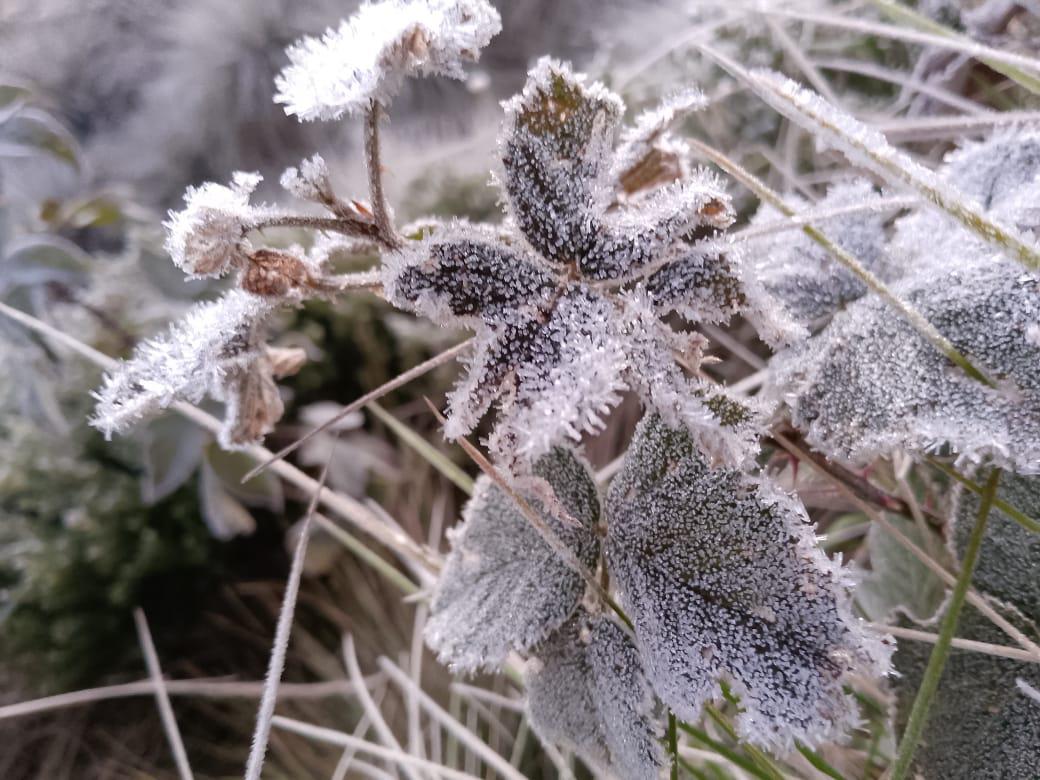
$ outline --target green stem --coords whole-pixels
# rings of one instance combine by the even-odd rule
[[[759,749],[752,745],[743,743],[733,726],[722,712],[713,705],[709,703],[703,707],[706,713],[731,739],[742,744],[745,751],[751,759],[761,770],[768,777],[772,780],[783,780],[783,773],[771,758]],[[731,698],[734,703],[737,699]]]
[[[835,780],[845,780],[844,776],[815,751],[800,743],[796,743],[796,747],[799,753],[816,769],[823,774]]]
[[[725,758],[731,763],[739,767],[760,780],[777,780],[774,776],[767,773],[746,757],[721,742],[714,739],[702,730],[683,722],[677,722],[677,726],[696,741]]]
[[[999,469],[993,468],[983,491],[976,521],[965,551],[960,572],[941,623],[938,639],[930,656],[923,679],[916,696],[891,774],[891,780],[906,780],[915,751],[927,720],[931,703],[937,690],[971,581],[984,535],[990,511],[993,505],[1000,474]]]
[[[678,780],[679,776],[679,761],[677,731],[677,720],[673,711],[669,710],[668,715],[668,721],[667,738],[671,764],[670,773],[671,780]]]
[[[1040,522],[1030,517],[1020,510],[1000,499],[995,497],[993,503],[994,507],[1029,531],[1035,533],[1040,533]],[[930,464],[978,495],[983,495],[985,489],[976,482],[956,471],[940,461],[928,457]]]

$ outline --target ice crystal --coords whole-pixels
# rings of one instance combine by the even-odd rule
[[[791,408],[793,422],[806,432],[808,442],[830,456],[860,465],[898,450],[930,452],[949,446],[967,463],[990,461],[1015,471],[1040,473],[1040,347],[1026,336],[1029,328],[1040,320],[1040,280],[1005,259],[982,258],[972,265],[968,259],[944,275],[928,271],[892,285],[895,293],[913,305],[963,352],[979,362],[999,382],[996,388],[987,387],[959,370],[875,295],[859,300],[837,315],[825,331],[804,344],[776,357],[773,362],[774,380]]]
[[[286,113],[296,115],[302,120],[329,120],[360,113],[375,102],[386,106],[400,90],[405,78],[418,75],[437,75],[460,79],[464,77],[463,62],[477,60],[480,52],[501,29],[501,20],[496,10],[484,0],[386,0],[382,2],[362,4],[356,14],[319,38],[305,37],[286,50],[290,63],[276,79],[276,102],[284,104]]]
[[[626,780],[656,779],[663,759],[659,738],[662,730],[654,717],[654,697],[646,681],[636,648],[624,630],[610,618],[590,615],[583,608],[543,643],[534,648],[525,668],[525,685],[528,695],[528,711],[532,727],[542,739],[573,749],[592,766]]]
[[[511,460],[533,460],[560,441],[599,431],[625,390],[633,390],[675,424],[688,424],[714,457],[738,463],[752,452],[763,408],[732,399],[693,376],[701,355],[696,337],[675,331],[661,319],[675,309],[701,321],[719,322],[741,312],[760,325],[769,341],[781,341],[783,327],[764,313],[773,308],[764,291],[746,278],[738,257],[716,237],[732,220],[732,208],[720,182],[706,172],[696,172],[621,201],[612,142],[624,105],[601,84],[590,84],[559,62],[544,58],[536,65],[522,94],[507,102],[499,179],[511,219],[500,229],[479,229],[462,223],[438,226],[431,235],[386,258],[383,285],[390,301],[449,326],[463,325],[477,330],[477,345],[466,374],[449,398],[448,436],[468,434],[496,399],[501,399],[499,422],[489,441],[497,454]],[[631,155],[634,145],[649,143],[677,111],[698,101],[687,97],[631,131],[621,152]],[[684,357],[689,374],[675,362]]]
[[[425,633],[427,644],[454,669],[471,672],[481,668],[494,669],[504,661],[510,650],[523,651],[542,641],[574,612],[586,588],[580,575],[569,567],[541,536],[510,497],[485,476],[477,480],[473,496],[465,509],[463,525],[449,533],[453,547],[436,587]],[[585,464],[567,450],[557,448],[534,463],[534,475],[549,482],[568,522],[547,511],[541,499],[528,490],[522,495],[585,566],[594,568],[600,549],[594,530],[600,514],[596,488]]]
[[[166,249],[176,265],[192,278],[221,276],[232,268],[244,265],[250,246],[245,236],[248,229],[269,210],[249,204],[249,197],[262,180],[259,174],[236,172],[229,187],[211,182],[196,187],[189,187],[184,196],[185,208],[180,211],[171,211],[164,225],[167,231]]]
[[[756,480],[740,472],[709,467],[686,432],[665,426],[655,415],[641,422],[630,446],[623,469],[610,488],[607,501],[608,535],[605,553],[623,606],[634,622],[637,641],[649,679],[658,695],[680,718],[698,719],[702,705],[720,693],[719,681],[730,680],[744,707],[736,725],[747,739],[770,748],[788,748],[795,739],[813,743],[842,734],[858,719],[854,701],[841,687],[846,674],[862,670],[885,671],[888,653],[880,640],[868,634],[850,613],[843,571],[820,551],[803,507],[769,482]]]
[[[672,181],[684,178],[689,172],[690,149],[682,140],[669,132],[670,127],[684,115],[703,109],[708,101],[699,89],[686,89],[665,99],[660,105],[637,116],[632,127],[622,131],[618,148],[613,164],[614,175],[625,193],[632,194]]]
[[[792,315],[801,321],[807,323],[833,313],[845,304],[866,294],[866,286],[849,271],[835,261],[829,252],[802,231],[784,231],[751,241],[748,254],[756,258],[753,273],[770,294],[782,301]],[[885,279],[893,274],[885,255],[885,236],[882,214],[866,209],[853,213],[813,222],[878,277]],[[823,199],[815,204],[815,209],[823,210],[866,205],[878,198],[873,186],[863,179],[834,185]],[[773,209],[763,205],[753,221],[756,225],[769,225],[785,219]],[[797,202],[789,196],[788,203]]]
[[[99,392],[93,424],[106,434],[120,433],[178,400],[197,403],[207,396],[226,402],[226,413],[220,442],[230,447],[251,443],[270,431],[282,412],[282,403],[273,379],[299,369],[299,360],[278,352],[272,352],[264,343],[265,324],[274,306],[272,300],[234,289],[216,301],[198,305],[164,334],[139,344],[131,357],[107,375]]]
[[[303,160],[298,167],[287,168],[283,173],[279,182],[284,189],[300,199],[318,202],[323,202],[331,195],[332,191],[329,170],[323,158],[316,153],[310,158]]]

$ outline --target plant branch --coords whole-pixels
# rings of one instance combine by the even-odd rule
[[[986,483],[980,504],[977,517],[964,554],[961,569],[942,620],[937,641],[930,656],[922,682],[916,695],[891,773],[892,780],[905,780],[910,769],[913,756],[927,720],[930,706],[938,687],[979,554],[1000,476],[999,469],[993,469]]]
[[[370,196],[375,225],[381,241],[391,250],[400,248],[404,243],[394,227],[383,189],[379,129],[382,109],[378,102],[373,101],[365,115],[364,128],[364,146]]]

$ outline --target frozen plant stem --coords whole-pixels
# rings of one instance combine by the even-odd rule
[[[883,282],[853,256],[813,225],[801,225],[802,231],[829,252],[845,267],[855,275],[872,291],[884,299],[913,327],[944,355],[974,379],[993,388],[997,384],[973,364],[917,310],[894,294]],[[743,184],[763,201],[768,203],[788,217],[798,217],[797,212],[787,204],[781,196],[732,159],[710,146],[694,138],[686,138],[687,143]]]
[[[976,522],[971,534],[963,557],[962,566],[940,626],[938,639],[930,656],[921,684],[914,701],[891,774],[892,780],[904,780],[908,775],[915,750],[928,717],[930,705],[935,694],[950,650],[952,641],[975,567],[999,481],[1000,469],[993,469],[988,478],[981,499]]]
[[[1040,533],[1040,522],[1030,517],[1020,510],[999,498],[994,497],[994,507],[1032,533]],[[926,458],[928,463],[948,476],[958,482],[977,495],[983,495],[984,487],[945,464],[933,458]]]
[[[378,102],[373,101],[365,115],[364,128],[364,145],[371,204],[376,227],[382,242],[390,249],[396,249],[403,246],[403,242],[393,226],[383,190],[379,130],[379,126],[382,110]]]
[[[278,620],[263,694],[258,711],[256,728],[246,769],[246,780],[260,780],[261,773],[271,729],[271,724],[286,656],[297,598],[301,581],[312,522],[320,494],[325,482],[330,464],[335,453],[334,443],[312,496],[297,542]]]
[[[669,710],[668,715],[667,737],[668,743],[668,749],[670,760],[670,780],[678,780],[679,774],[679,763],[677,731],[677,720],[675,714]]]
[[[185,748],[166,689],[158,657],[143,609],[135,608],[133,615],[140,644],[150,676],[155,686],[155,695],[163,725],[167,735],[180,778],[184,780],[192,780],[192,773]]]

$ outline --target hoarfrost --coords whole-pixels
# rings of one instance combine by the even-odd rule
[[[418,75],[438,75],[458,79],[464,78],[463,62],[478,60],[480,52],[501,29],[501,20],[496,10],[484,0],[385,0],[379,3],[364,3],[355,15],[319,38],[305,37],[286,50],[290,63],[275,80],[277,91],[275,101],[284,105],[287,114],[295,114],[302,120],[330,120],[363,112],[374,102],[386,106],[400,90],[405,78]]]
[[[792,747],[794,739],[814,743],[841,735],[858,720],[855,702],[841,687],[846,675],[857,671],[886,672],[888,649],[850,614],[844,571],[820,551],[802,505],[770,483],[754,480],[738,471],[710,469],[685,431],[667,428],[657,416],[647,416],[636,431],[622,471],[611,486],[607,501],[608,532],[606,553],[622,604],[635,624],[637,643],[653,688],[680,718],[696,720],[703,704],[719,694],[721,680],[730,680],[746,708],[736,721],[739,732],[749,740],[771,749]]]
[[[526,519],[512,499],[484,475],[477,480],[473,496],[465,509],[463,525],[449,533],[453,547],[436,587],[425,632],[426,643],[453,669],[469,672],[498,668],[511,650],[524,651],[544,640],[575,611],[586,587],[580,575],[569,567]],[[520,492],[557,536],[590,569],[595,567],[600,545],[594,530],[599,518],[598,492],[585,464],[569,451],[558,447],[534,463],[534,475],[547,480],[564,510],[578,525],[564,522],[545,510],[541,499],[527,491]]]
[[[282,403],[273,379],[299,369],[298,361],[283,362],[264,344],[265,324],[275,305],[269,299],[234,289],[215,301],[197,305],[164,334],[139,344],[130,358],[108,374],[96,395],[97,403],[92,423],[108,436],[123,432],[136,423],[154,415],[178,399],[198,404],[207,395],[226,404],[225,421],[220,440],[225,447],[241,446],[257,440],[269,431],[282,414]]]
[[[967,463],[990,462],[1021,473],[1040,473],[1040,347],[1028,338],[1028,329],[1040,319],[1040,281],[1008,260],[983,258],[973,263],[966,259],[944,274],[924,273],[893,285],[894,293],[911,303],[964,353],[979,361],[1000,384],[993,389],[966,376],[875,296],[864,298],[837,314],[826,330],[806,343],[778,355],[772,363],[773,381],[791,408],[793,423],[806,432],[808,442],[830,456],[859,466],[898,450],[929,454],[950,446]]]
[[[184,195],[185,207],[182,211],[171,211],[164,225],[167,232],[165,247],[175,264],[191,278],[220,277],[233,267],[242,267],[251,248],[244,234],[262,217],[270,215],[271,209],[253,206],[249,202],[250,196],[262,180],[258,173],[235,172],[230,187],[210,182],[196,187],[189,187]]]
[[[644,675],[637,650],[625,631],[610,618],[591,615],[582,609],[543,643],[534,648],[525,668],[525,686],[528,696],[527,706],[532,727],[541,739],[573,749],[592,766],[627,780],[656,779],[663,757],[659,739],[663,731],[654,716],[655,701]]]

